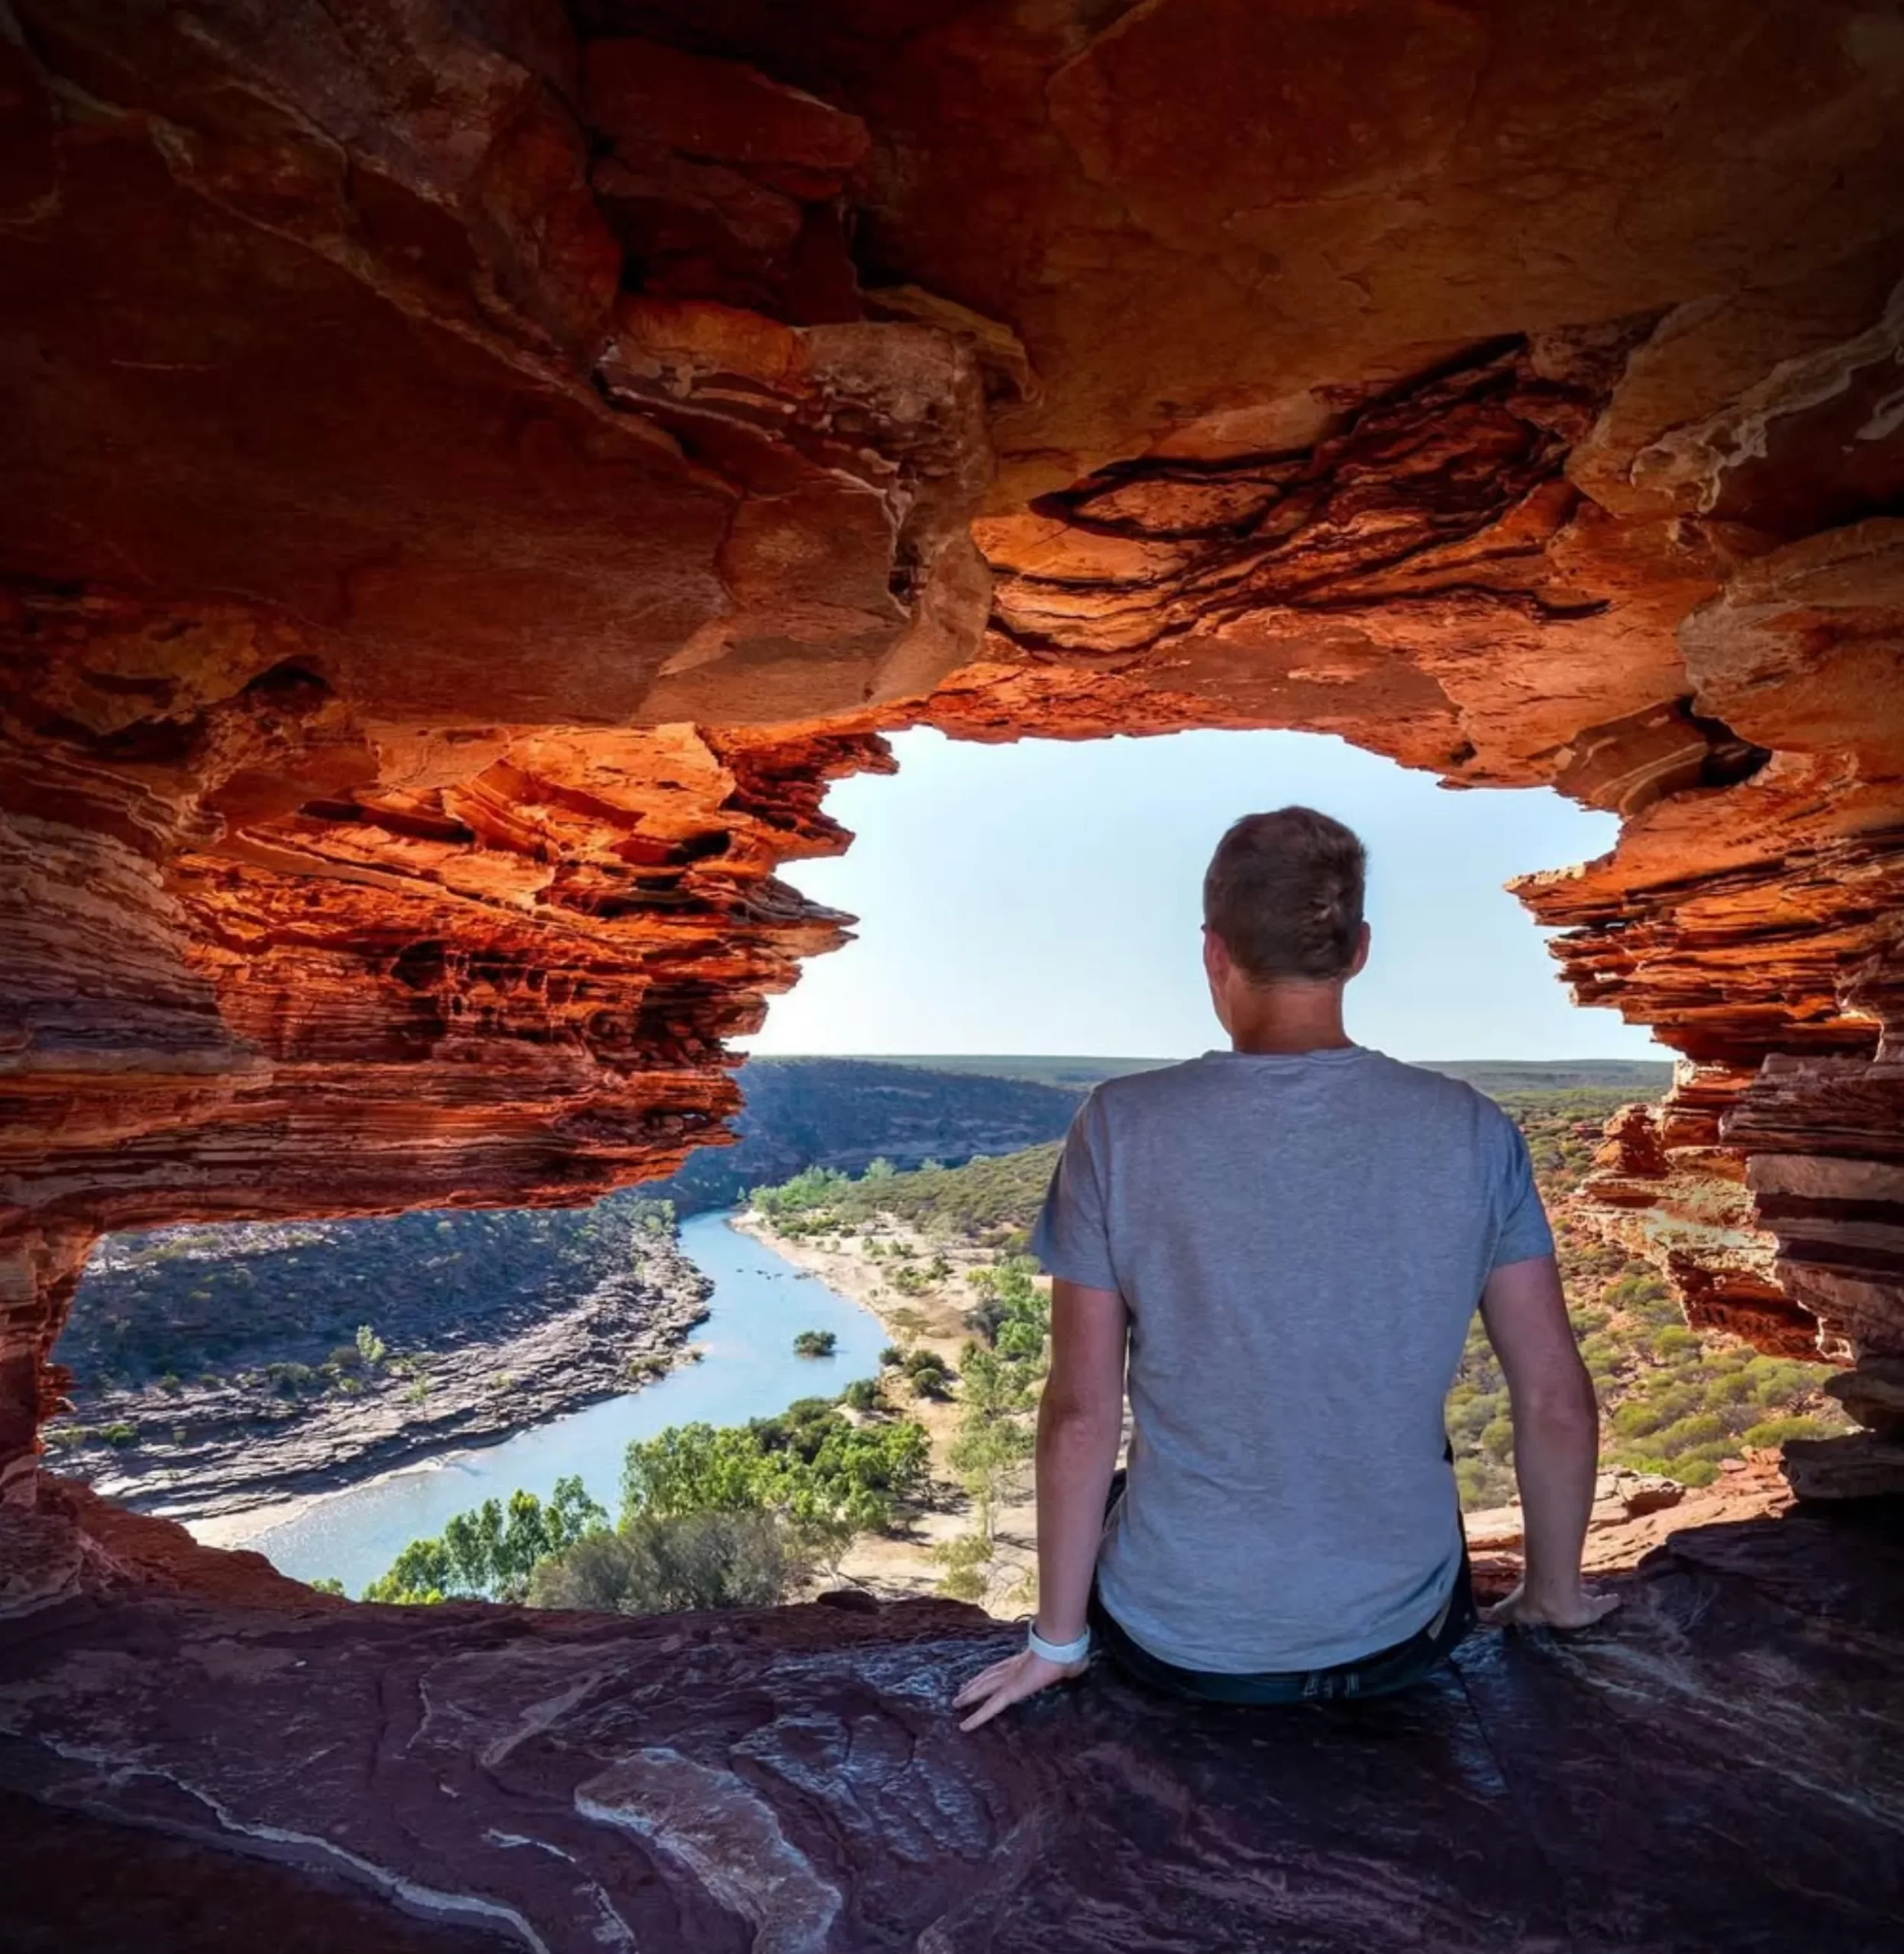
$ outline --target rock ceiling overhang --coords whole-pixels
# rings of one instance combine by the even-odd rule
[[[1549,784],[1625,818],[1613,854],[1520,884],[1581,998],[1653,1026],[1689,1063],[1670,1104],[1624,1122],[1600,1177],[1614,1223],[1672,1270],[1695,1314],[1781,1347],[1904,1348],[1904,1107],[1896,1047],[1904,863],[1904,371],[1900,371],[1904,25],[1870,6],[1163,0],[1135,5],[880,0],[818,7],[373,0],[341,6],[16,0],[0,11],[0,265],[8,449],[0,551],[0,901],[8,950],[0,977],[0,1469],[26,1461],[52,1333],[92,1231],[175,1218],[592,1198],[714,1137],[737,1102],[723,1048],[844,924],[775,879],[780,863],[845,844],[821,808],[828,779],[886,762],[880,730],[925,721],[971,738],[1273,724],[1334,731],[1460,785]]]

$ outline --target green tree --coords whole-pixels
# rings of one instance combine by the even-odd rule
[[[426,1603],[453,1598],[521,1599],[538,1563],[608,1524],[608,1514],[589,1497],[579,1475],[559,1479],[547,1504],[518,1488],[504,1502],[492,1498],[477,1508],[451,1517],[440,1536],[414,1541],[404,1549],[386,1574],[365,1588],[366,1601],[393,1603]]]
[[[978,1509],[979,1532],[989,1546],[993,1538],[996,1508],[1011,1492],[1033,1449],[1032,1436],[1021,1427],[1002,1417],[968,1418],[948,1452],[947,1460]]]
[[[628,1447],[623,1477],[623,1530],[634,1520],[708,1511],[773,1513],[792,1527],[795,1540],[815,1551],[832,1550],[855,1533],[889,1524],[895,1502],[912,1495],[923,1482],[930,1450],[924,1430],[910,1421],[857,1427],[825,1400],[807,1400],[775,1420],[757,1420],[747,1427],[717,1428],[704,1424],[675,1428]]]
[[[366,1370],[374,1370],[386,1356],[386,1346],[369,1324],[358,1325],[355,1337],[355,1347],[360,1362]]]
[[[988,1420],[1025,1409],[1033,1401],[1034,1388],[1023,1365],[1012,1362],[1008,1356],[975,1342],[966,1345],[960,1358],[961,1398],[974,1414]]]

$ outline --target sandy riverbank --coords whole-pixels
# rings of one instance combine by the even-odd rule
[[[922,1268],[941,1254],[952,1266],[951,1275],[920,1295],[900,1295],[889,1286],[892,1261],[866,1256],[861,1243],[837,1249],[779,1235],[754,1211],[744,1209],[733,1217],[732,1224],[877,1317],[898,1347],[931,1349],[956,1373],[961,1351],[973,1334],[963,1320],[974,1299],[966,1277],[970,1271],[992,1264],[992,1254],[962,1243],[929,1238],[887,1217],[883,1225],[882,1243],[905,1244],[915,1251],[911,1266]],[[946,1572],[931,1550],[973,1530],[974,1511],[947,1460],[963,1412],[957,1401],[913,1398],[889,1372],[885,1386],[889,1407],[925,1427],[931,1443],[934,1492],[898,1534],[861,1536],[838,1565],[838,1578],[888,1598],[931,1594]],[[1028,1463],[1020,1496],[996,1509],[994,1553],[984,1606],[1003,1616],[1018,1616],[1033,1607],[1035,1592],[1035,1510]]]

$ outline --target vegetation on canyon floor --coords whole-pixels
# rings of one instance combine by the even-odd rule
[[[833,1399],[800,1400],[779,1416],[729,1428],[691,1424],[631,1444],[624,1458],[621,1517],[615,1527],[576,1477],[559,1481],[548,1504],[521,1491],[452,1518],[441,1535],[411,1543],[363,1595],[366,1601],[419,1604],[475,1598],[638,1614],[775,1602],[815,1570],[831,1565],[857,1534],[886,1527],[925,1487],[928,1443],[922,1427],[905,1418],[848,1417]]]

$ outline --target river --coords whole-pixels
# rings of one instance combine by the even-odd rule
[[[715,1282],[709,1317],[694,1333],[704,1357],[637,1391],[521,1432],[495,1446],[455,1453],[327,1498],[243,1542],[296,1578],[337,1578],[352,1595],[383,1572],[411,1540],[436,1534],[452,1515],[520,1488],[547,1498],[557,1478],[578,1474],[612,1517],[618,1511],[621,1460],[629,1442],[694,1421],[726,1426],[777,1413],[801,1397],[837,1395],[852,1379],[875,1375],[888,1335],[876,1318],[728,1223],[724,1212],[692,1217],[681,1226],[682,1249]],[[833,1331],[837,1346],[831,1358],[802,1359],[792,1354],[793,1337],[807,1329]]]

